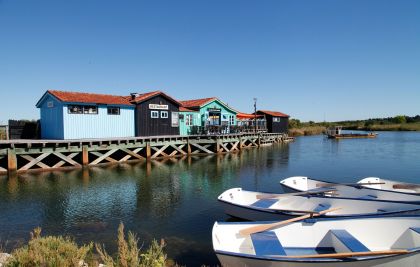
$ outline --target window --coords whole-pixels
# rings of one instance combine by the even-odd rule
[[[110,115],[120,115],[120,108],[118,107],[108,107],[107,110],[107,114]]]
[[[235,120],[233,115],[231,115],[229,116],[230,124],[230,125],[234,125]]]
[[[70,105],[72,106],[68,106],[68,113],[71,114],[83,114],[83,106],[75,105]]]
[[[273,117],[273,122],[280,122],[281,118],[279,117]]]
[[[193,115],[191,114],[186,114],[185,121],[185,125],[188,126],[192,126],[193,124]]]
[[[48,101],[47,103],[47,107],[50,108],[54,107],[54,102],[52,101]]]
[[[161,111],[160,114],[161,118],[168,118],[168,111]]]
[[[98,114],[98,111],[97,106],[83,106],[83,113],[86,114]]]
[[[98,114],[98,108],[97,106],[93,106],[75,105],[69,105],[68,108],[68,113],[71,114]]]
[[[159,118],[159,112],[157,111],[151,111],[151,118]]]
[[[171,126],[174,127],[178,127],[179,125],[179,113],[177,112],[172,112],[171,115]]]

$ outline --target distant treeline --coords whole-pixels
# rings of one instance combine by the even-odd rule
[[[362,123],[366,125],[370,125],[377,124],[381,125],[388,124],[396,124],[409,123],[413,123],[420,122],[420,115],[413,116],[413,117],[403,115],[399,115],[394,117],[380,118],[371,118],[366,120],[362,120],[348,121],[350,120],[337,122],[336,123],[344,125],[349,124],[360,124]]]
[[[310,129],[316,127],[322,127],[339,126],[337,125],[343,126],[344,129],[358,130],[381,131],[420,131],[420,115],[412,116],[398,115],[394,117],[380,118],[372,118],[364,120],[351,120],[332,122],[316,122],[312,121],[306,122],[302,122],[297,119],[289,119],[289,129]]]

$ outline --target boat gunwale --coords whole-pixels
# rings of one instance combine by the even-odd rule
[[[367,189],[381,191],[395,193],[409,195],[420,196],[420,193],[401,192],[397,191],[383,189],[379,189],[375,188],[365,187],[363,185],[359,185],[355,184],[353,185],[343,185],[345,186],[353,187],[359,189]],[[293,176],[284,179],[280,181],[280,185],[283,186],[284,186],[297,192],[306,192],[304,191],[298,190],[285,184],[281,183],[281,181],[288,179],[293,177]],[[343,184],[338,183],[334,183],[330,181],[320,180],[315,179],[308,177],[305,178],[310,179],[316,181],[333,184],[337,185],[341,185]],[[404,203],[416,203],[414,202],[401,202]],[[386,200],[376,200],[379,201],[388,201]],[[400,202],[398,201],[391,201],[394,202]],[[377,177],[375,177],[381,179],[383,178]],[[403,183],[407,183],[405,182],[400,182]],[[370,178],[368,177],[367,177],[365,178]],[[420,205],[420,200],[419,203]]]
[[[357,218],[360,217],[383,216],[390,216],[406,212],[420,212],[420,205],[418,204],[404,203],[392,201],[373,200],[367,199],[349,199],[352,200],[366,201],[387,202],[416,205],[419,207],[414,209],[400,210],[385,212],[377,213],[379,212],[373,213],[374,212],[366,213],[345,214],[343,215],[322,215],[318,217],[325,218],[346,218],[353,217]],[[217,200],[230,205],[251,210],[273,214],[283,215],[292,217],[296,217],[302,213],[296,212],[296,213],[284,211],[285,210],[277,209],[278,210],[263,208],[253,207],[230,202],[222,199]],[[335,198],[338,199],[343,199],[345,200],[350,198]],[[331,198],[329,197],[319,197],[322,198]],[[314,214],[316,213],[318,212],[314,212]]]
[[[356,257],[342,258],[303,258],[283,257],[282,258],[280,254],[279,257],[251,255],[251,254],[233,252],[218,250],[213,248],[214,252],[217,254],[236,257],[242,258],[246,258],[256,260],[272,261],[281,262],[298,262],[305,263],[324,262],[328,263],[341,262],[351,262],[364,261],[362,262],[381,259],[385,258],[402,257],[412,256],[414,254],[420,253],[420,247],[416,247],[411,249],[407,249],[408,252],[404,254],[387,255],[371,256]]]

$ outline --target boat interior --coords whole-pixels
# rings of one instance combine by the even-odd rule
[[[277,256],[298,256],[317,255],[337,253],[371,252],[389,250],[409,250],[420,249],[420,230],[419,223],[415,223],[411,228],[409,223],[404,223],[403,227],[399,227],[388,229],[360,229],[356,227],[363,227],[363,223],[357,223],[352,227],[344,227],[344,225],[339,223],[328,229],[321,227],[317,227],[305,226],[305,221],[301,224],[292,225],[277,229],[254,233],[246,236],[242,236],[236,231],[235,237],[225,235],[226,231],[220,231],[220,235],[217,239],[216,246],[221,246],[217,250],[226,250],[235,253],[247,254],[264,257]],[[372,222],[368,224],[368,228],[374,227],[376,223]],[[394,230],[389,235],[379,235],[389,231]],[[242,224],[241,228],[250,227]],[[222,245],[225,241],[226,246]]]
[[[420,205],[412,204],[405,204],[393,202],[371,201],[364,201],[360,199],[348,199],[317,197],[310,197],[276,194],[269,194],[243,190],[239,188],[236,188],[225,191],[218,199],[223,200],[238,205],[257,209],[268,210],[276,210],[293,215],[302,215],[302,213],[317,213],[332,208],[341,208],[330,212],[327,215],[337,215],[372,214],[380,214],[411,210],[414,211],[420,209]],[[374,200],[374,197],[370,198],[367,197],[363,200]]]

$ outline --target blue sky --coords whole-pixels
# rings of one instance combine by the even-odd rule
[[[56,89],[126,95],[130,92],[143,92],[161,89],[179,100],[216,96],[235,108],[247,112],[252,111],[253,97],[258,97],[258,108],[281,111],[301,120],[327,121],[392,116],[399,114],[413,115],[420,114],[420,1],[354,0],[343,1],[289,0],[170,0],[166,1],[48,0],[0,0],[0,124],[8,119],[35,119],[40,117],[35,105],[46,89]]]

